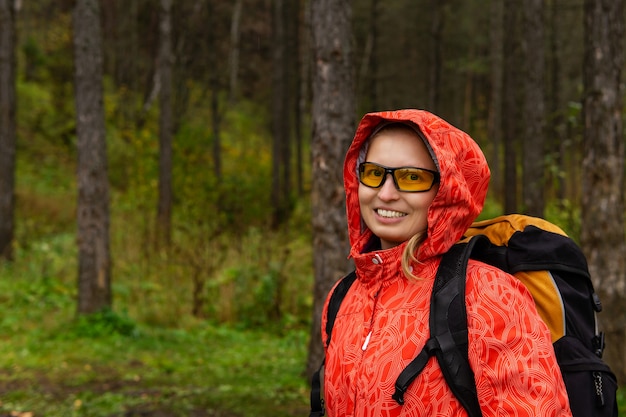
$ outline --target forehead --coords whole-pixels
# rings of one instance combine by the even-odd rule
[[[385,128],[375,134],[369,141],[366,157],[367,162],[375,162],[389,166],[416,166],[424,168],[435,169],[435,165],[426,146],[416,132],[411,128],[407,126],[395,126]]]

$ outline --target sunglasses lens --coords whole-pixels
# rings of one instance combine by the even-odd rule
[[[397,169],[394,173],[395,180],[400,190],[405,191],[424,191],[428,190],[432,187],[435,177],[433,173],[428,171],[416,168],[403,168],[401,169]]]
[[[434,183],[438,180],[437,173],[424,169],[411,167],[393,168],[388,168],[374,163],[366,162],[360,165],[359,170],[359,178],[361,183],[372,188],[379,188],[383,184],[388,173],[394,175],[394,182],[398,190],[410,192],[418,192],[427,191],[431,189]]]
[[[384,180],[386,175],[385,169],[377,165],[370,163],[362,163],[360,170],[360,180],[365,186],[376,188],[380,186]]]

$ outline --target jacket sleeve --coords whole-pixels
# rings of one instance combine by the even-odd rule
[[[468,267],[467,299],[469,358],[475,377],[479,401],[484,417],[499,416],[532,417],[571,417],[566,389],[557,363],[548,328],[541,320],[537,312],[531,295],[524,285],[512,276],[486,265],[472,262]]]

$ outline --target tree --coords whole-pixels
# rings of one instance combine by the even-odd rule
[[[525,68],[524,80],[523,129],[523,154],[522,191],[524,212],[533,216],[542,217],[544,210],[544,183],[545,129],[544,114],[545,110],[544,97],[544,35],[543,0],[526,0],[523,6],[523,27],[522,45]]]
[[[357,82],[357,90],[362,96],[363,107],[367,109],[378,109],[378,104],[377,94],[378,88],[377,84],[378,70],[378,53],[377,48],[379,43],[378,36],[380,23],[379,14],[379,0],[370,0],[368,17],[367,18],[367,31],[360,63]]]
[[[289,85],[288,54],[287,47],[288,41],[286,5],[284,0],[273,0],[273,51],[272,106],[272,182],[271,199],[274,210],[272,224],[275,229],[282,224],[287,216],[289,211],[290,177],[290,138]]]
[[[431,0],[432,10],[432,19],[430,31],[432,39],[432,60],[430,76],[429,97],[429,106],[430,110],[436,113],[440,113],[441,80],[443,69],[443,36],[446,17],[445,14],[446,0]]]
[[[111,280],[111,267],[109,241],[109,187],[107,175],[107,163],[102,80],[103,68],[102,37],[101,33],[99,0],[77,0],[73,16],[73,35],[75,58],[75,89],[76,125],[78,148],[78,165],[77,169],[78,195],[77,214],[79,263],[78,286],[78,314],[94,313],[112,306]]]
[[[230,38],[231,44],[230,48],[229,65],[229,103],[234,103],[238,95],[238,75],[239,67],[240,45],[240,25],[243,0],[236,0],[232,13]]]
[[[160,106],[159,127],[159,186],[157,220],[157,243],[169,245],[171,238],[171,224],[173,197],[172,174],[172,150],[173,122],[172,99],[172,63],[173,59],[172,48],[172,29],[171,18],[172,0],[160,0],[159,44],[158,65],[157,71],[159,79],[160,92],[159,97]]]
[[[548,101],[547,106],[549,118],[546,134],[550,139],[548,143],[550,157],[553,157],[553,169],[548,171],[551,179],[555,179],[556,195],[562,208],[566,197],[565,195],[564,176],[560,174],[565,171],[565,164],[568,142],[565,132],[566,126],[566,103],[564,103],[562,90],[564,74],[561,73],[562,66],[561,62],[562,40],[563,35],[559,24],[561,20],[561,12],[557,0],[551,0],[549,7],[549,25],[550,29],[549,40],[549,74]],[[556,175],[552,174],[556,171]]]
[[[310,113],[309,109],[310,97],[310,85],[311,79],[310,75],[311,59],[310,55],[311,51],[310,40],[310,13],[309,0],[303,0],[303,7],[299,8],[298,18],[298,23],[295,28],[295,36],[297,40],[295,47],[297,51],[298,61],[298,73],[296,76],[297,83],[296,94],[296,110],[294,119],[294,123],[296,170],[297,194],[300,199],[304,196],[304,140],[303,136],[305,131],[304,122],[306,116]]]
[[[619,381],[626,381],[626,255],[624,189],[624,161],[625,155],[623,131],[621,74],[624,63],[624,0],[584,0],[584,28],[585,32],[583,117],[584,127],[584,156],[583,160],[581,245],[588,258],[590,273],[594,280],[594,285],[604,305],[604,311],[600,316],[608,341],[605,356],[606,360],[612,367]]]
[[[216,43],[216,27],[215,23],[218,19],[212,4],[208,3],[209,25],[207,36],[208,55],[208,59],[210,70],[209,81],[212,129],[212,140],[213,170],[214,175],[217,181],[221,182],[222,178],[221,114],[219,101],[220,89],[220,78],[218,68],[218,63],[220,59]],[[230,71],[230,79],[229,92],[230,98],[229,102],[233,104],[237,97],[238,73],[240,48],[239,37],[239,21],[241,17],[241,7],[242,0],[238,0],[234,7],[231,25],[231,55],[229,73]],[[221,206],[222,197],[218,197],[218,206]]]
[[[16,67],[15,46],[16,42],[15,5],[13,0],[0,0],[0,259],[11,260],[13,255],[12,248],[14,231],[15,183],[16,124],[15,120],[16,110]]]
[[[491,189],[495,191],[496,198],[501,198],[503,194],[502,179],[501,156],[502,132],[502,107],[503,47],[503,3],[499,0],[492,0],[490,8],[490,27],[489,31],[490,47],[490,57],[491,79],[489,117],[487,122],[488,130],[488,135],[492,146],[491,159],[489,164],[492,172],[492,182]]]
[[[505,213],[517,212],[517,147],[519,131],[519,109],[520,105],[518,84],[520,77],[519,71],[520,63],[520,46],[518,33],[521,7],[521,0],[506,0],[504,6],[503,26],[504,30],[503,45],[504,54],[503,61],[503,69],[502,93],[503,97],[502,106],[502,132],[504,140],[504,209]]]
[[[323,347],[321,343],[320,320],[325,296],[336,281],[350,269],[346,256],[349,252],[342,173],[342,162],[354,132],[355,98],[353,74],[352,23],[351,3],[343,0],[311,0],[311,12],[314,62],[313,78],[312,131],[312,192],[311,196],[312,212],[314,281],[314,307],[307,370],[310,376],[319,365],[323,356]]]

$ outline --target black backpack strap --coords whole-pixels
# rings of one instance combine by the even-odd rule
[[[341,280],[336,286],[329,300],[327,311],[327,321],[325,329],[327,337],[326,346],[329,346],[333,327],[341,304],[348,291],[356,279],[356,275],[355,271],[352,271]]]
[[[349,289],[356,279],[356,273],[353,271],[346,276],[336,285],[328,303],[327,312],[327,322],[325,327],[325,331],[327,336],[326,346],[329,345],[335,320],[342,302]],[[324,365],[324,359],[317,371],[313,374],[311,384],[310,402],[311,408],[310,417],[319,417],[324,416],[325,412],[324,407],[324,401],[321,394],[321,371]]]
[[[324,401],[321,395],[321,381],[320,374],[324,364],[324,361],[323,361],[318,369],[313,375],[311,383],[310,402],[311,409],[309,417],[319,417],[324,416],[325,412],[324,405]]]
[[[468,355],[467,317],[465,305],[465,288],[467,263],[473,250],[476,245],[489,245],[489,240],[483,236],[478,236],[471,239],[468,243],[454,245],[443,257],[435,279],[431,298],[430,321],[430,330],[431,336],[418,356],[405,368],[396,381],[396,390],[393,397],[399,404],[404,404],[403,396],[409,386],[425,366],[431,356],[436,356],[443,374],[451,390],[456,397],[471,417],[478,417],[482,416],[478,401],[473,372],[469,364]]]

